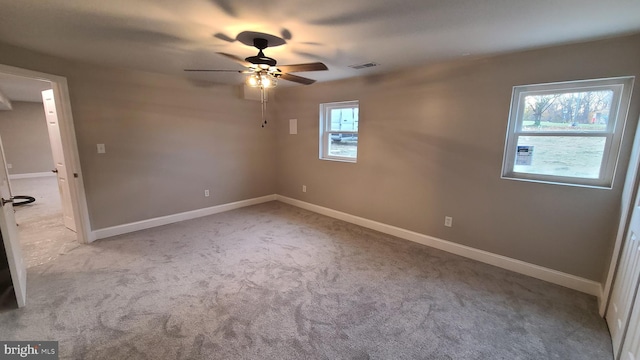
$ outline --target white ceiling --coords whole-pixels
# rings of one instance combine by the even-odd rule
[[[183,73],[184,68],[242,69],[239,65],[215,52],[231,53],[243,58],[256,54],[255,49],[232,40],[242,31],[258,31],[288,38],[286,45],[266,50],[266,55],[276,58],[279,64],[286,64],[322,61],[329,67],[329,71],[297,74],[322,81],[351,77],[466,56],[480,56],[640,32],[640,0],[368,0],[274,0],[270,1],[234,0],[0,0],[0,41],[54,55],[88,62],[176,75],[228,84],[242,82],[241,75],[230,73]],[[347,66],[376,61],[380,66],[363,70],[354,70]]]

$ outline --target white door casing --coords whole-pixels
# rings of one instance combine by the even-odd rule
[[[74,181],[67,178],[68,173],[64,156],[56,106],[53,90],[46,90],[42,92],[43,103],[49,136],[57,178],[63,213],[65,227],[75,232],[76,227],[71,199],[69,181]]]
[[[633,307],[633,313],[629,321],[628,329],[623,346],[620,358],[622,360],[640,360],[640,296],[636,295],[636,299],[635,303]]]
[[[0,230],[8,262],[16,300],[19,307],[25,306],[26,302],[26,267],[22,256],[17,227],[15,219],[13,206],[11,202],[12,196],[9,185],[8,173],[2,143],[0,138],[0,159],[2,163],[0,171],[0,196],[2,199],[0,213]]]
[[[68,83],[66,77],[0,64],[0,72],[16,76],[50,82],[53,90],[62,142],[66,161],[67,175],[67,179],[74,180],[70,182],[71,194],[71,198],[73,205],[74,218],[76,222],[76,232],[79,243],[89,243],[95,240],[95,234],[92,232],[90,222],[83,177],[81,169],[77,143],[74,126]]]
[[[633,304],[636,296],[640,274],[640,191],[636,197],[626,238],[619,262],[618,269],[615,279],[609,304],[605,317],[611,333],[614,354],[618,357],[626,335]]]
[[[625,232],[627,229],[628,222],[634,207],[634,196],[633,194],[637,184],[638,175],[640,168],[640,125],[636,130],[630,159],[624,182],[623,190],[621,198],[620,210],[620,216],[612,255],[607,275],[599,305],[599,313],[604,318],[610,298],[613,283],[625,238]]]

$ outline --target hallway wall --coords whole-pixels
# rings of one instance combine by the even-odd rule
[[[8,167],[10,163],[12,168],[8,168],[9,174],[22,174],[48,172],[54,168],[51,146],[49,140],[43,104],[35,102],[24,102],[14,101],[12,104],[13,110],[0,111],[0,133]]]

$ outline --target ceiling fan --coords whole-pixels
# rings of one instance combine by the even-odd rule
[[[272,35],[261,33],[245,31],[240,34],[235,38],[247,46],[253,46],[258,49],[258,54],[254,56],[250,56],[244,59],[232,54],[219,52],[219,54],[228,58],[246,67],[246,70],[195,69],[184,69],[184,71],[191,72],[234,72],[248,74],[246,81],[248,86],[259,88],[261,96],[262,124],[263,129],[267,123],[266,116],[266,106],[265,91],[276,86],[278,79],[281,79],[305,85],[314,84],[315,80],[291,74],[289,73],[293,72],[319,71],[328,70],[327,66],[320,62],[277,66],[277,61],[273,58],[266,56],[263,51],[269,47],[273,47],[282,45],[286,43],[284,39]]]
[[[243,59],[237,56],[231,54],[219,52],[219,54],[228,58],[246,67],[245,71],[237,70],[201,69],[184,69],[184,71],[191,72],[236,72],[248,74],[247,81],[247,85],[254,87],[267,88],[275,87],[278,79],[285,80],[305,85],[313,84],[316,80],[311,79],[291,74],[293,72],[321,71],[328,70],[327,66],[321,62],[287,65],[277,65],[276,59],[266,56],[263,51],[269,47],[273,47],[282,45],[286,43],[284,39],[272,35],[261,33],[245,31],[241,33],[237,36],[237,40],[246,45],[252,46],[258,49],[258,54],[254,56],[250,56]]]

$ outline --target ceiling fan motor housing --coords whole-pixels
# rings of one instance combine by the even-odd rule
[[[255,65],[266,65],[271,67],[276,66],[277,62],[274,58],[268,57],[264,54],[262,50],[266,49],[268,46],[268,40],[263,38],[254,38],[253,41],[254,46],[259,49],[259,53],[255,56],[247,57],[245,60]]]
[[[257,56],[255,56],[247,57],[245,60],[255,65],[267,65],[270,67],[276,66],[277,62],[275,59],[266,56],[260,51]]]
[[[258,48],[259,50],[263,50],[267,48],[268,46],[268,41],[267,39],[259,38],[255,38],[253,41],[254,47]]]

